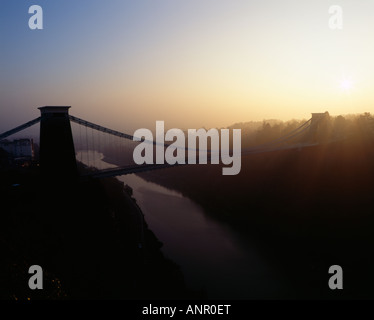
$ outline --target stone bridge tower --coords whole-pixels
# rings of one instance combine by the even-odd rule
[[[51,177],[65,180],[70,179],[78,175],[74,144],[72,134],[68,111],[71,106],[47,106],[38,108],[41,112],[40,133],[40,165],[43,176],[47,178]]]
[[[322,142],[324,139],[324,135],[328,126],[328,124],[330,117],[328,112],[327,111],[323,113],[312,113],[311,123],[309,131],[308,138],[309,142]]]

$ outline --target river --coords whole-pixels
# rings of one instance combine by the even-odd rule
[[[190,199],[175,191],[145,180],[134,174],[116,177],[133,188],[133,195],[144,214],[147,224],[157,237],[164,245],[162,249],[164,255],[180,265],[188,287],[195,290],[203,290],[209,299],[254,299],[271,298],[275,295],[281,285],[274,272],[256,251],[254,247],[248,248],[248,244],[244,244],[232,229],[226,225],[211,218],[205,213],[203,208]],[[92,163],[99,169],[103,169],[116,166],[103,161],[103,154],[91,151],[89,155]],[[77,155],[77,159],[87,159],[86,155],[82,152]]]

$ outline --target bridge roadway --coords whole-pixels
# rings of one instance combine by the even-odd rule
[[[171,165],[167,163],[163,164],[154,164],[136,165],[120,166],[122,167],[103,169],[82,174],[81,177],[85,177],[102,178],[117,176],[123,175],[143,172],[148,171],[165,168],[171,168],[169,167],[180,166],[184,164],[177,164]]]
[[[132,165],[122,166],[115,168],[102,169],[84,173],[80,175],[83,178],[87,177],[100,178],[104,178],[117,176],[143,172],[160,169],[173,167],[177,166],[188,165],[188,158],[187,156],[184,164],[177,163],[172,165],[167,163],[161,164],[154,164]],[[246,150],[240,154],[241,157],[246,155],[285,150],[298,149],[309,147],[317,145],[317,143],[303,143],[295,145],[287,146],[282,146],[277,148],[249,149]],[[210,163],[210,153],[207,157],[207,162]]]

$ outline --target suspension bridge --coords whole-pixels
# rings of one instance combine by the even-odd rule
[[[0,134],[0,141],[40,123],[40,151],[39,160],[42,173],[46,176],[59,173],[60,177],[69,178],[78,176],[99,178],[110,177],[172,167],[180,164],[143,164],[139,165],[133,162],[133,149],[145,139],[138,139],[134,142],[134,135],[117,131],[68,114],[70,106],[48,106],[39,108],[41,115],[34,119],[12,129]],[[328,116],[328,112],[323,113],[313,113],[310,119],[298,127],[283,136],[263,144],[243,149],[239,156],[273,151],[308,147],[319,144],[315,137],[321,124]],[[118,167],[102,169],[97,167],[96,162],[95,152],[101,153],[116,163],[122,163]],[[78,161],[96,169],[83,172],[78,171],[77,161]],[[208,160],[215,151],[207,149]],[[86,159],[83,158],[82,150],[86,150]],[[171,144],[164,143],[163,147],[167,148]],[[154,141],[148,142],[157,145]]]

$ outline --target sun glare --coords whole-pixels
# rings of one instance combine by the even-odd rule
[[[350,91],[353,87],[353,81],[349,79],[343,79],[340,84],[341,89],[344,91]]]

